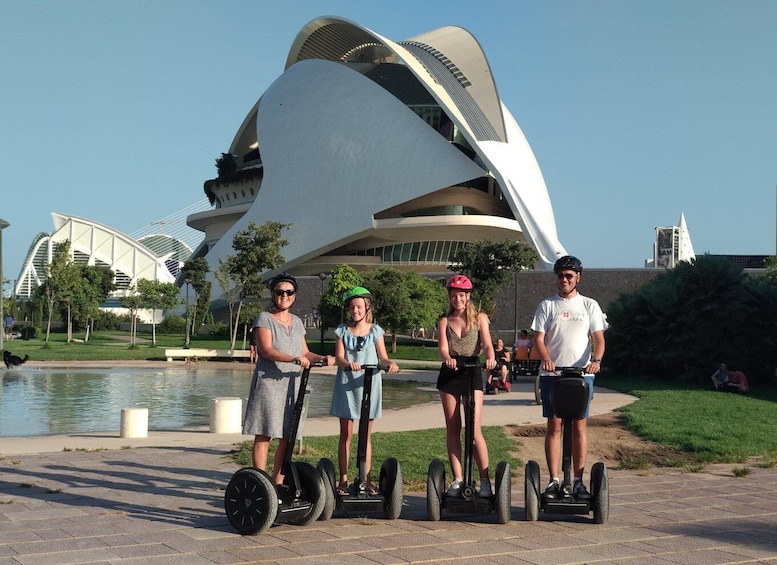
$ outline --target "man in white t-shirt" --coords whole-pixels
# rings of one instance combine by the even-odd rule
[[[604,332],[608,325],[597,301],[579,294],[577,288],[582,272],[582,263],[574,256],[564,256],[556,261],[554,268],[558,281],[558,293],[542,301],[537,307],[532,325],[535,334],[534,345],[542,358],[541,373],[541,383],[543,407],[543,416],[547,418],[547,427],[545,441],[546,459],[551,481],[543,494],[544,499],[555,500],[560,497],[560,477],[562,434],[562,420],[554,415],[551,400],[551,389],[553,381],[557,376],[556,367],[585,367],[585,380],[589,383],[589,407],[593,394],[594,375],[599,372],[605,348]],[[572,470],[574,474],[573,495],[580,500],[589,500],[590,496],[582,480],[587,452],[587,438],[586,419],[589,414],[587,406],[584,418],[573,420],[572,445]],[[591,353],[591,343],[593,339],[593,357]]]

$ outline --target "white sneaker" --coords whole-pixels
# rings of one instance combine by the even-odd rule
[[[478,495],[482,498],[489,498],[493,496],[492,491],[491,483],[489,478],[481,478],[480,487]]]
[[[455,479],[452,483],[448,490],[446,494],[449,496],[460,496],[463,482],[461,479]]]

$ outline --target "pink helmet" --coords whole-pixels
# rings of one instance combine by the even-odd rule
[[[460,274],[456,274],[449,279],[446,284],[446,288],[450,291],[451,290],[461,290],[469,292],[473,290],[473,285],[469,278],[465,276]]]

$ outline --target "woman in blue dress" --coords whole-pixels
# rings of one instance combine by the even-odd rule
[[[387,368],[387,372],[391,374],[399,372],[399,366],[388,358],[384,340],[384,330],[376,324],[372,324],[372,295],[366,288],[356,286],[344,295],[343,306],[349,311],[350,321],[338,326],[334,332],[337,338],[335,351],[338,370],[334,386],[330,414],[340,419],[340,436],[338,450],[338,457],[340,480],[337,490],[340,495],[348,495],[348,464],[354,419],[360,418],[364,378],[364,371],[361,365],[379,365]],[[373,419],[381,417],[382,405],[382,381],[380,371],[376,371],[372,378],[370,414],[367,438],[366,456],[367,470],[367,493],[377,494],[378,490],[369,480],[372,452],[371,436]]]

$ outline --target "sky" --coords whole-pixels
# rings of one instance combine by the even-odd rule
[[[0,217],[11,224],[3,232],[3,276],[13,282],[18,276],[34,235],[54,231],[51,212],[81,216],[129,234],[203,200],[203,182],[216,176],[215,159],[228,149],[245,116],[268,86],[282,73],[291,43],[305,23],[322,16],[341,16],[397,42],[450,24],[468,29],[483,46],[501,98],[523,130],[545,177],[561,243],[589,268],[640,268],[651,255],[656,226],[675,226],[684,213],[695,253],[775,255],[777,192],[777,2],[704,0],[488,1],[375,1],[99,0],[0,0]]]

